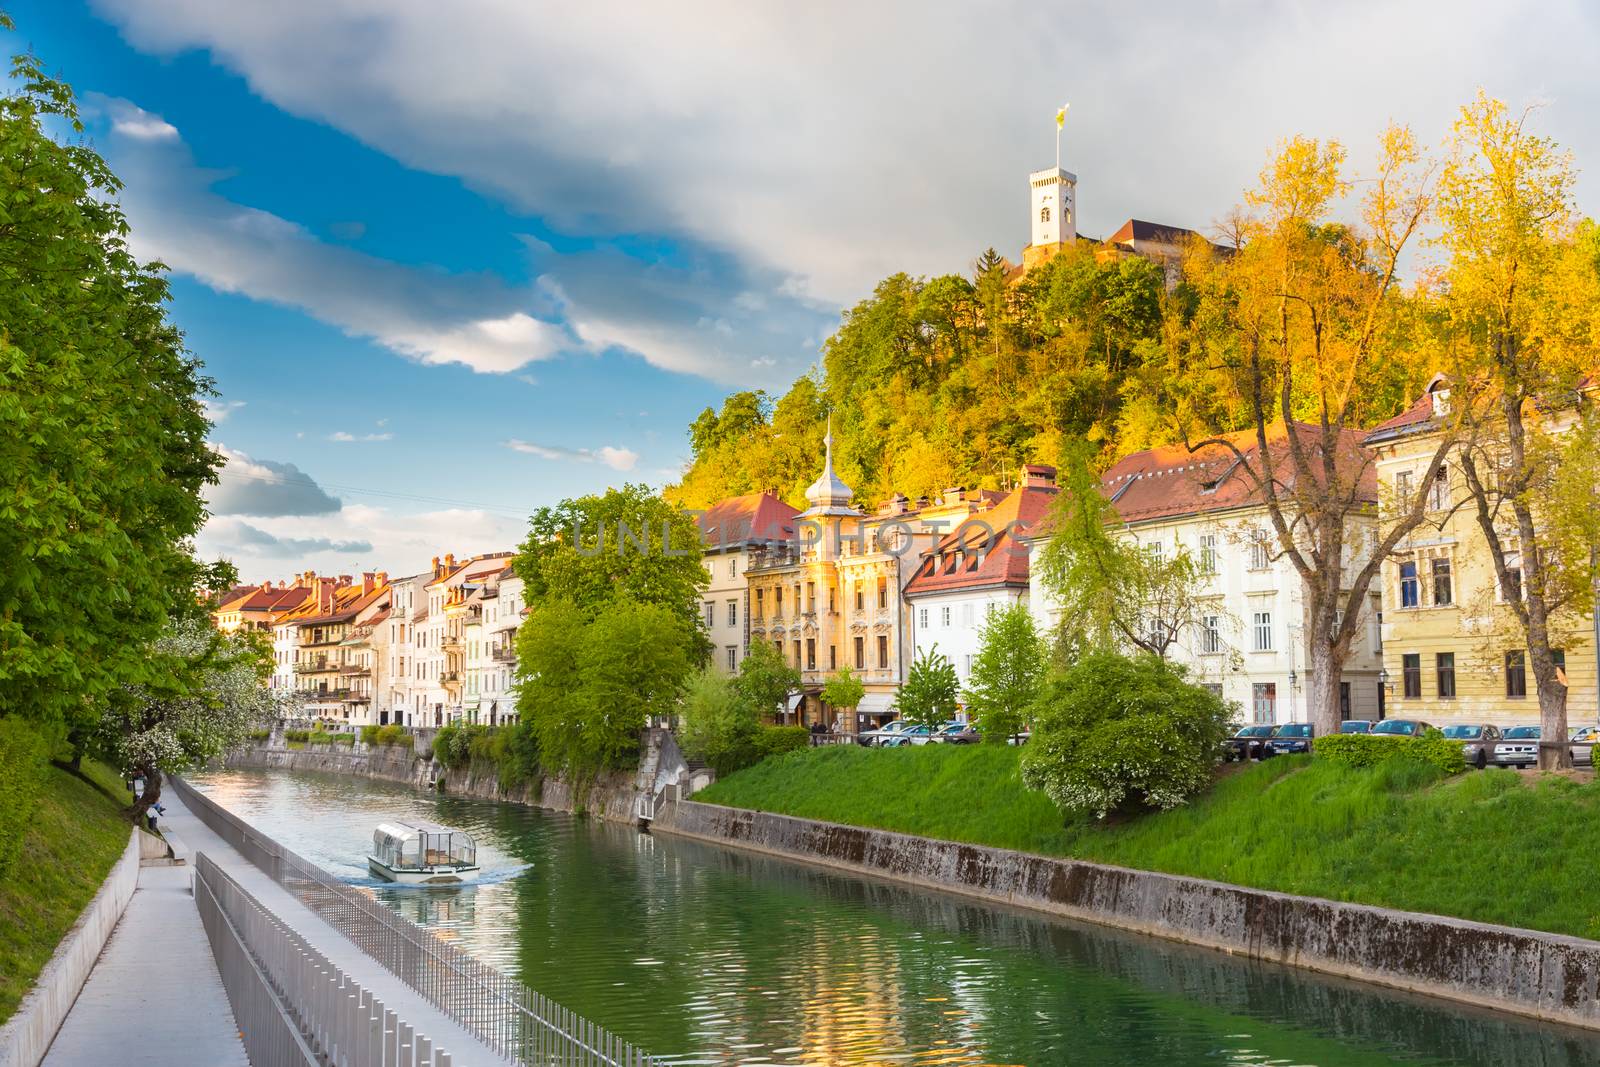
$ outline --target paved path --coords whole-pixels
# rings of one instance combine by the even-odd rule
[[[474,1067],[507,1062],[423,998],[222,839],[186,808],[175,790],[163,790],[162,802],[168,813],[161,821],[162,831],[178,855],[192,858],[193,852],[203,852],[253,896],[292,927],[331,962],[364,987],[418,1033],[431,1038],[435,1047],[451,1053],[453,1067]],[[177,1059],[164,1061],[176,1065],[210,1065],[208,1060]],[[188,910],[197,930],[201,930],[192,900]],[[107,1059],[106,1067],[128,1067],[118,1059]]]
[[[248,1062],[190,888],[189,867],[148,867],[140,869],[136,890],[43,1061],[45,1067],[246,1067]]]

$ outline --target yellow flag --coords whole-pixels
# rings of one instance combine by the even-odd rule
[[[1063,128],[1068,109],[1071,105],[1063,105],[1061,109],[1056,114],[1055,119],[1058,130]]]

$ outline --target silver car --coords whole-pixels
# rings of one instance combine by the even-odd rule
[[[1569,740],[1576,742],[1600,742],[1600,727],[1594,726],[1573,727],[1569,732]],[[1580,766],[1594,766],[1594,750],[1591,744],[1575,744],[1571,750],[1573,764]]]
[[[1520,725],[1506,728],[1503,732],[1501,740],[1495,745],[1489,762],[1499,766],[1520,768],[1537,764],[1541,729],[1540,725]]]
[[[1464,757],[1468,765],[1473,766],[1481,770],[1487,767],[1491,759],[1491,754],[1501,737],[1500,729],[1492,724],[1454,724],[1443,727],[1444,738],[1462,742]]]

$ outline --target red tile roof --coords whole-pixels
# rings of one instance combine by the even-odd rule
[[[768,492],[758,492],[721,500],[697,517],[705,546],[709,549],[740,546],[751,541],[782,541],[791,539],[795,536],[794,522],[800,512]]]
[[[1265,499],[1231,447],[1215,442],[1192,452],[1184,445],[1170,445],[1131,454],[1108,469],[1101,478],[1101,488],[1123,522],[1134,523],[1265,504]],[[1359,499],[1377,501],[1376,475],[1362,441],[1366,431],[1347,429],[1340,435],[1338,463],[1342,472],[1360,475]],[[1291,488],[1295,473],[1287,435],[1281,422],[1269,432],[1268,446],[1272,450],[1274,473],[1281,485]],[[1259,470],[1256,432],[1252,429],[1218,436],[1242,452],[1251,465]],[[1307,450],[1320,450],[1320,429],[1309,424],[1294,423],[1295,432]]]
[[[1029,554],[1023,540],[1044,518],[1058,491],[1053,485],[1029,485],[1014,490],[991,509],[973,515],[940,541],[937,547],[923,557],[916,573],[907,584],[905,594],[908,599],[945,592],[998,586],[1027,587],[1029,580]]]

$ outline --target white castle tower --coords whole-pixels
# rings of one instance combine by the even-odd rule
[[[1058,166],[1029,174],[1032,246],[1039,247],[1066,245],[1075,241],[1076,233],[1076,176]]]

